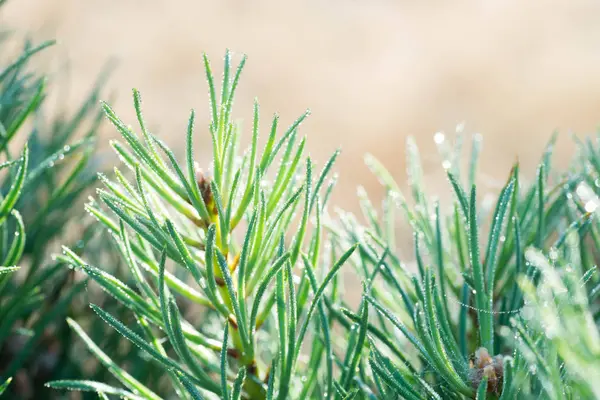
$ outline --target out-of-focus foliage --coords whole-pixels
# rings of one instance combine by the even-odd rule
[[[69,363],[70,335],[64,320],[66,314],[74,312],[71,301],[84,290],[85,281],[75,281],[72,274],[51,257],[53,248],[72,233],[74,247],[79,251],[95,235],[94,230],[81,224],[83,195],[95,180],[92,153],[101,115],[96,106],[102,78],[75,115],[45,116],[48,81],[47,77],[34,71],[31,65],[38,53],[51,50],[52,41],[36,45],[27,42],[20,53],[14,58],[1,57],[0,66],[0,208],[0,353],[0,381],[7,383],[12,376],[12,383],[0,386],[6,395],[24,399],[50,395],[50,391],[44,388],[44,382],[59,376]],[[0,46],[7,50],[17,39],[4,31]]]
[[[463,138],[459,136],[454,143],[439,134],[436,138],[454,196],[453,204],[444,205],[432,200],[425,190],[417,147],[411,139],[407,145],[410,200],[406,198],[387,170],[371,156],[366,157],[368,164],[387,191],[381,217],[363,190],[359,192],[366,225],[361,225],[353,215],[344,212],[333,232],[347,242],[359,242],[358,258],[353,259],[354,268],[367,283],[360,310],[354,313],[343,304],[330,306],[330,310],[349,331],[350,337],[366,332],[362,353],[362,371],[346,389],[359,388],[364,396],[416,399],[426,398],[553,399],[597,398],[599,393],[594,383],[600,369],[598,353],[600,281],[595,263],[598,249],[598,219],[593,213],[597,207],[598,148],[590,142],[582,150],[588,158],[580,158],[570,173],[562,175],[551,168],[553,137],[542,157],[535,179],[524,180],[518,164],[512,169],[492,208],[481,205],[475,183],[480,137],[474,139],[466,171],[461,170]],[[414,255],[407,257],[399,254],[395,241],[396,209],[414,230]],[[377,315],[367,324],[363,316],[368,308]],[[412,259],[416,260],[414,269],[406,265]]]

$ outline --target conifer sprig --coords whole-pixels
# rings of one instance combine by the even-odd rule
[[[233,100],[245,62],[244,56],[235,71],[231,65],[231,54],[227,51],[220,99],[217,94],[208,57],[205,62],[212,114],[207,133],[212,137],[213,161],[194,158],[195,112],[191,112],[187,133],[185,161],[180,163],[171,149],[145,126],[140,93],[134,90],[134,103],[141,135],[125,124],[107,103],[101,104],[106,116],[121,134],[124,142],[114,141],[112,145],[130,174],[115,169],[115,177],[100,176],[105,188],[98,189],[98,197],[104,206],[92,201],[86,208],[113,236],[129,268],[132,286],[105,270],[90,265],[66,247],[62,259],[84,273],[148,326],[139,332],[97,306],[92,306],[101,318],[166,370],[172,386],[183,399],[214,395],[260,399],[267,398],[270,383],[273,396],[282,399],[298,395],[305,385],[299,377],[326,363],[327,376],[319,378],[316,383],[326,398],[334,397],[332,356],[331,349],[315,353],[308,366],[300,357],[306,337],[331,340],[323,303],[329,294],[329,285],[356,248],[351,245],[339,256],[321,253],[323,240],[320,223],[311,228],[311,219],[321,220],[325,210],[327,177],[337,156],[336,151],[319,175],[314,172],[314,163],[305,154],[305,139],[299,137],[298,129],[309,113],[303,114],[279,136],[279,118],[275,115],[263,152],[259,151],[259,106],[255,102],[251,144],[245,153],[240,153],[239,144],[242,131],[232,118]],[[187,319],[183,310],[193,305],[206,308],[205,318],[224,328],[225,335]],[[150,389],[137,381],[123,389],[145,398]],[[75,329],[93,352],[98,353],[80,329]],[[91,384],[70,382],[69,385],[92,388]],[[122,374],[115,366],[111,371],[118,379]],[[278,376],[272,376],[268,366],[276,367]],[[68,387],[65,383],[53,382],[52,387]],[[278,337],[278,346],[268,338]]]

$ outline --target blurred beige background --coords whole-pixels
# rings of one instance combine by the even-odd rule
[[[453,132],[457,123],[466,121],[465,133],[481,132],[485,140],[481,171],[492,189],[495,179],[503,180],[516,156],[531,174],[551,133],[557,128],[561,133],[558,149],[559,163],[565,166],[573,147],[568,133],[591,133],[600,122],[600,1],[522,1],[510,0],[454,1],[318,0],[294,1],[106,0],[11,0],[0,13],[0,25],[13,27],[21,34],[32,31],[36,40],[56,37],[59,42],[47,60],[55,71],[67,70],[71,88],[65,106],[74,106],[81,100],[104,65],[112,58],[119,62],[109,84],[109,92],[117,94],[115,105],[118,112],[133,125],[135,120],[129,91],[134,86],[142,91],[146,117],[155,131],[176,147],[182,142],[190,107],[200,111],[199,134],[206,145],[207,99],[201,53],[208,52],[218,73],[225,48],[250,55],[234,111],[249,129],[253,97],[260,98],[264,135],[272,113],[279,112],[285,125],[309,107],[314,112],[301,131],[308,136],[311,155],[321,161],[339,145],[344,152],[336,169],[343,174],[335,199],[342,206],[353,207],[357,183],[374,189],[377,185],[361,161],[368,150],[384,161],[402,183],[404,179],[405,137],[414,134],[425,158],[425,169],[433,185],[440,181],[438,159],[432,137],[435,131]],[[113,130],[106,126],[106,137],[115,137]]]

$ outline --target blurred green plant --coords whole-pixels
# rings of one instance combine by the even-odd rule
[[[0,68],[0,152],[4,160],[0,165],[0,255],[2,268],[0,272],[0,371],[1,391],[18,398],[39,398],[49,391],[43,387],[46,381],[58,376],[66,361],[69,349],[68,336],[64,336],[65,326],[64,318],[74,297],[86,286],[84,281],[74,282],[72,274],[50,256],[58,241],[64,240],[66,229],[70,226],[78,232],[75,249],[80,253],[84,243],[94,236],[94,231],[73,221],[84,213],[75,211],[82,196],[95,180],[92,159],[95,137],[101,117],[95,106],[104,77],[100,80],[87,99],[73,116],[59,115],[50,119],[44,117],[44,105],[47,93],[47,78],[32,72],[31,59],[54,43],[49,41],[36,46],[28,42],[15,60],[6,60]],[[4,33],[0,45],[8,48],[9,33]],[[8,385],[10,377],[14,378],[12,385]]]
[[[590,212],[598,199],[581,199],[582,185],[595,176],[584,174],[578,165],[571,174],[554,176],[556,183],[552,184],[549,178],[555,135],[541,160],[533,185],[523,185],[519,165],[515,164],[492,209],[479,206],[475,182],[480,138],[475,136],[465,176],[461,174],[462,136],[453,144],[443,136],[436,137],[455,200],[449,213],[442,213],[439,201],[431,202],[426,193],[417,147],[411,138],[408,143],[408,173],[412,204],[406,199],[388,171],[370,155],[366,162],[387,190],[381,218],[364,191],[359,191],[365,227],[350,213],[341,213],[340,224],[331,230],[343,242],[359,242],[358,257],[351,262],[366,283],[359,312],[354,314],[346,304],[329,304],[329,309],[348,331],[349,343],[342,370],[349,369],[355,376],[340,380],[340,396],[359,388],[363,397],[420,399],[592,398],[599,395],[592,385],[600,367],[598,355],[598,278],[594,261],[598,247],[585,244],[591,235],[597,244],[598,222]],[[396,209],[401,210],[414,232],[414,268],[403,262],[396,247]],[[489,219],[487,242],[482,240],[484,224]],[[595,149],[584,164],[593,163],[598,153]],[[366,319],[370,308],[376,313],[376,318]]]

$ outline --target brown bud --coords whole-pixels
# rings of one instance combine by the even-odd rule
[[[488,384],[487,388],[488,392],[498,394],[502,386],[503,370],[503,356],[501,355],[491,356],[486,348],[479,348],[475,353],[474,358],[470,362],[470,374],[472,387],[477,388],[483,379],[487,377]]]
[[[210,216],[214,217],[218,215],[216,205],[212,191],[211,186],[211,178],[206,176],[201,168],[196,168],[196,178],[201,196],[206,206]]]

